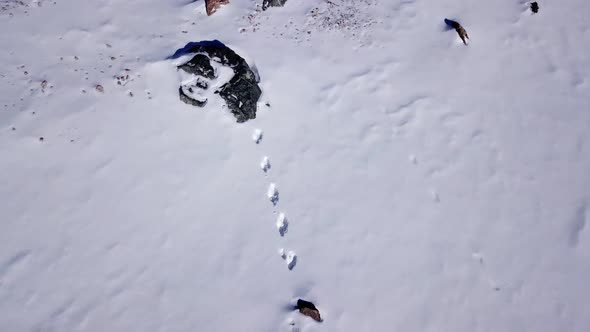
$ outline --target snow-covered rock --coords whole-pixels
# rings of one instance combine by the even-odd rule
[[[225,101],[229,109],[239,123],[256,118],[257,104],[262,92],[258,84],[256,75],[245,60],[228,47],[218,41],[201,41],[203,42],[190,43],[176,52],[174,57],[179,57],[186,54],[196,54],[188,61],[178,66],[180,70],[204,79],[215,80],[218,76],[212,63],[230,68],[233,72],[233,76],[228,81],[223,83],[215,93],[220,95]],[[210,84],[194,85],[181,87],[179,91],[181,101],[189,104],[202,107],[206,104],[207,98],[199,97],[193,98],[193,89],[199,88],[203,90],[207,89]]]

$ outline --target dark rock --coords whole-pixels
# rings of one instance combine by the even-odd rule
[[[195,75],[204,77],[209,79],[213,79],[216,77],[214,68],[210,65],[210,59],[207,55],[203,54],[196,54],[191,60],[184,64],[178,67],[180,69],[184,70],[184,71]]]
[[[208,89],[208,85],[207,81],[199,79],[198,79],[195,84],[196,86],[197,87],[204,90]]]
[[[190,43],[182,49],[176,52],[173,58],[188,53],[197,53],[190,61],[178,67],[188,73],[207,79],[216,79],[215,72],[211,62],[212,60],[233,70],[234,76],[226,83],[219,88],[215,93],[219,94],[226,102],[228,107],[239,123],[256,118],[257,104],[262,92],[258,84],[257,75],[249,66],[246,61],[232,50],[219,41],[204,41],[196,43]],[[196,100],[192,98],[192,91],[186,91],[187,87],[181,87],[179,91],[180,99],[189,104],[197,106],[205,106],[206,100]],[[196,84],[187,88],[196,88],[207,89],[208,85],[207,82],[201,79],[197,79]]]
[[[298,309],[302,314],[310,317],[318,322],[322,322],[322,320],[319,311],[312,302],[307,301],[300,299],[298,299],[297,304],[294,309]]]
[[[459,22],[445,18],[444,23],[449,27],[455,30],[458,34],[464,44],[467,45],[467,44],[466,40],[470,38],[469,37],[465,29],[464,28]]]
[[[207,99],[205,98],[193,97],[192,94],[194,92],[192,87],[181,86],[179,89],[180,100],[190,105],[199,107],[203,107],[207,104]],[[185,90],[189,90],[186,93]],[[188,96],[190,92],[191,96]]]
[[[286,0],[264,0],[262,5],[262,9],[265,10],[269,7],[282,7],[288,1]]]
[[[538,13],[539,9],[539,6],[537,2],[531,2],[530,7],[532,12],[534,13]]]

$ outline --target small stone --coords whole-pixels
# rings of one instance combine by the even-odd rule
[[[14,127],[12,127],[11,130],[14,131],[17,129]]]
[[[467,41],[469,37],[464,27],[458,22],[453,20],[446,19],[444,20],[447,25],[455,30],[464,44],[465,45],[467,45]]]
[[[116,60],[116,57],[112,56],[110,58],[111,62],[112,61]]]
[[[39,137],[39,141],[43,142],[44,141],[44,137]]]
[[[539,9],[539,6],[537,2],[531,2],[530,5],[531,11],[534,13],[538,13]]]
[[[313,319],[318,322],[322,322],[323,320],[322,319],[319,311],[312,302],[307,301],[300,299],[298,299],[295,309],[298,309],[300,313],[307,316],[312,318]]]
[[[101,85],[96,85],[95,88],[96,91],[100,93],[104,93],[104,87]]]
[[[76,60],[79,60],[79,57],[78,56],[74,56],[75,61]]]

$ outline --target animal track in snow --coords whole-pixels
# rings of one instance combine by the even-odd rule
[[[276,224],[277,227],[279,231],[279,233],[282,237],[287,233],[288,229],[288,221],[284,213],[280,213],[277,219]]]
[[[412,124],[416,120],[418,113],[422,111],[425,107],[429,105],[429,98],[420,96],[409,99],[407,102],[397,105],[394,109],[389,109],[385,111],[389,118],[390,118],[393,125],[393,129],[394,133],[398,133],[398,131],[408,125]]]
[[[261,169],[266,173],[270,170],[271,166],[269,159],[266,155],[262,160],[260,164]]]
[[[255,143],[258,144],[260,143],[263,137],[263,131],[260,129],[255,129],[252,135],[252,138]]]
[[[267,196],[275,207],[279,200],[279,193],[275,183],[271,183],[267,191]]]
[[[437,203],[440,202],[440,198],[439,194],[435,189],[431,189],[430,192],[431,197],[433,201]]]
[[[295,252],[293,251],[285,252],[285,249],[280,249],[279,252],[280,255],[286,263],[289,270],[293,270],[297,263],[297,256]]]
[[[570,247],[577,247],[580,241],[580,236],[583,232],[589,219],[588,212],[587,208],[585,204],[582,204],[576,211],[573,220],[570,224],[569,229],[569,234],[568,243]]]
[[[8,260],[4,262],[0,262],[0,286],[2,286],[3,280],[7,274],[16,269],[19,265],[24,264],[31,255],[30,251],[24,250],[26,251],[21,251],[13,255]]]

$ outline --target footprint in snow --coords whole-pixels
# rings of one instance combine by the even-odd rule
[[[297,256],[295,252],[293,251],[285,252],[285,249],[280,249],[279,252],[280,255],[286,263],[289,270],[293,270],[297,263]]]
[[[277,219],[276,224],[277,227],[279,231],[280,236],[282,237],[287,233],[288,229],[288,221],[284,213],[280,213]]]
[[[260,143],[263,137],[263,131],[260,129],[255,129],[252,135],[252,138],[255,143],[258,144]]]
[[[440,202],[440,198],[439,194],[435,189],[431,189],[430,192],[431,197],[432,199],[435,203],[439,203]]]
[[[269,159],[266,155],[262,160],[260,164],[261,169],[266,173],[270,170],[271,166]]]
[[[267,191],[267,196],[273,205],[275,207],[279,200],[279,193],[277,188],[276,187],[275,183],[271,183]]]

